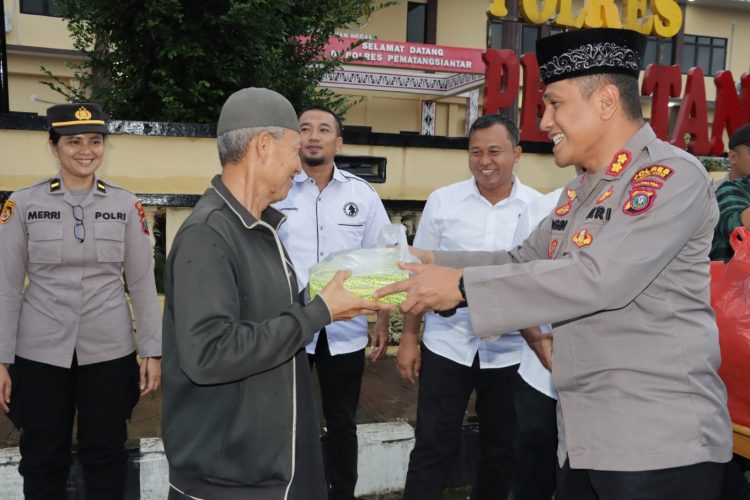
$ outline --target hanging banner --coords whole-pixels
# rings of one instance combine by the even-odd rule
[[[482,58],[483,49],[476,49],[413,43],[376,40],[369,40],[354,48],[349,47],[359,40],[352,38],[341,38],[333,35],[325,46],[326,56],[337,57],[343,55],[346,64],[373,66],[454,73],[463,73],[484,74],[485,68]]]

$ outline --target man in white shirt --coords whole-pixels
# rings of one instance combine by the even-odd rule
[[[527,342],[523,345],[518,373],[520,378],[515,395],[517,460],[512,499],[517,500],[550,500],[556,489],[556,461],[557,439],[556,409],[557,395],[550,371],[551,367],[552,341],[551,336],[543,335],[535,335],[529,330],[523,330],[523,334]],[[562,190],[561,188],[531,202],[520,216],[514,237],[513,247],[520,245],[533,231],[558,205]],[[551,330],[549,324],[540,328],[545,334]]]
[[[429,313],[425,316],[425,328],[421,353],[417,343],[422,316],[406,315],[398,356],[398,368],[403,379],[412,383],[420,376],[415,449],[411,453],[404,494],[404,499],[439,499],[459,450],[463,418],[472,390],[477,392],[476,410],[480,421],[480,458],[478,476],[471,499],[498,500],[508,498],[513,476],[515,423],[514,396],[523,338],[517,331],[492,341],[479,340],[473,333],[468,309],[460,308],[451,318]],[[538,192],[522,184],[512,171],[521,155],[518,130],[514,123],[499,115],[485,115],[474,121],[469,134],[469,167],[473,178],[437,190],[430,195],[424,209],[414,242],[415,247],[445,250],[476,250],[493,251],[511,248],[514,233],[519,216],[530,202],[541,196]]]
[[[354,248],[375,247],[381,228],[390,222],[379,196],[367,182],[352,174],[341,171],[334,164],[335,154],[343,147],[342,125],[337,115],[328,108],[315,106],[304,110],[299,117],[301,140],[300,156],[303,171],[295,177],[287,198],[274,205],[288,217],[278,232],[296,270],[301,290],[307,285],[310,267],[331,253]],[[319,332],[306,348],[311,366],[317,369],[327,433],[325,439],[324,454],[330,500],[353,500],[357,476],[357,453],[356,416],[364,364],[364,351],[367,344],[368,324],[366,315],[351,320],[334,322]],[[378,314],[373,333],[372,360],[378,360],[386,350],[388,334],[388,312]]]

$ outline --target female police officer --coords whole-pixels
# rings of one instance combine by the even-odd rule
[[[99,179],[95,174],[103,159],[107,117],[97,104],[64,104],[48,108],[49,144],[61,167],[56,176],[15,192],[5,204],[0,217],[0,405],[21,430],[19,470],[24,479],[25,498],[66,498],[65,487],[71,460],[70,455],[73,418],[77,409],[78,456],[83,468],[87,499],[122,499],[126,474],[126,422],[139,397],[156,389],[160,381],[161,327],[153,271],[153,260],[143,208],[134,195]],[[121,277],[124,269],[136,321],[136,336]],[[136,357],[136,341],[141,360],[140,371]]]

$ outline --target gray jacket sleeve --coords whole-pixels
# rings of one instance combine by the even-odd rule
[[[11,195],[9,201],[14,204],[12,217],[0,225],[0,270],[0,363],[10,364],[14,362],[15,354],[16,339],[28,262],[28,254],[26,230],[23,218],[23,205]]]
[[[173,310],[180,367],[192,381],[198,384],[215,384],[235,381],[273,368],[286,362],[311,341],[315,332],[331,322],[331,316],[322,298],[318,297],[306,306],[297,303],[291,304],[280,315],[260,321],[240,320],[240,300],[245,300],[236,281],[232,251],[221,236],[205,225],[196,224],[182,230],[178,249],[172,259],[173,293]],[[251,288],[259,294],[264,294],[268,286],[264,283],[243,283],[242,289]],[[277,279],[286,281],[287,276],[279,275]]]
[[[135,196],[128,210],[125,239],[125,247],[124,270],[135,318],[136,334],[139,356],[144,357],[161,356],[161,318],[155,284],[153,251],[148,234],[144,231],[140,216],[135,205]]]
[[[611,220],[595,237],[591,244],[558,260],[541,260],[520,264],[467,268],[463,274],[472,322],[476,336],[483,337],[493,335],[498,331],[509,331],[539,324],[561,322],[599,311],[622,308],[641,294],[680,252],[699,230],[710,230],[715,223],[716,202],[709,194],[710,187],[706,178],[696,167],[682,168],[661,188],[653,207],[646,212],[635,216],[626,215],[618,208]],[[703,251],[698,248],[689,248],[691,252]]]

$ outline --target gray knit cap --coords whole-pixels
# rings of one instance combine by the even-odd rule
[[[258,127],[270,127],[274,126],[299,131],[298,120],[294,108],[287,99],[275,91],[264,88],[245,88],[234,93],[227,99],[222,108],[217,127],[217,135],[234,130]]]

